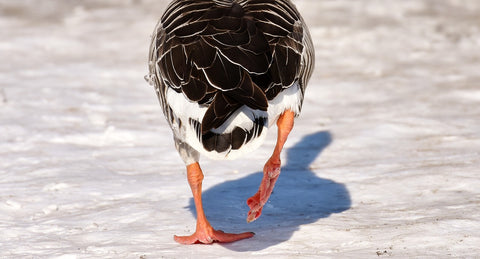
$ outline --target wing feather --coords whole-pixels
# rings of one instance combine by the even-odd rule
[[[313,67],[313,46],[305,24],[292,3],[288,0],[175,0],[170,4],[156,29],[150,55],[152,60],[151,73],[157,76],[156,81],[160,86],[158,91],[160,95],[168,88],[184,93],[189,100],[208,107],[201,123],[202,134],[220,126],[238,109],[244,105],[256,110],[267,111],[268,101],[276,97],[280,92],[298,82],[303,92]],[[163,102],[169,101],[162,97]]]

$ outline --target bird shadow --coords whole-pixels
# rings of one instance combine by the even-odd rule
[[[256,234],[253,238],[237,242],[221,245],[233,251],[259,251],[286,241],[303,225],[313,223],[322,218],[328,217],[333,213],[339,213],[349,209],[351,205],[350,195],[344,184],[321,178],[308,168],[318,155],[332,142],[331,134],[327,131],[321,131],[304,137],[292,147],[287,150],[286,161],[271,197],[264,207],[261,218],[247,225],[246,219],[249,208],[246,204],[246,200],[257,191],[264,172],[257,172],[240,179],[224,182],[214,186],[203,192],[202,196],[205,212],[211,224],[217,229],[221,229],[230,232],[242,232],[254,230]],[[192,197],[188,207],[191,212],[196,216],[194,201]]]

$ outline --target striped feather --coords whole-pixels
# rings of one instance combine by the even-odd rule
[[[165,115],[173,129],[176,139],[186,142],[200,152],[229,154],[263,138],[266,133],[266,128],[286,109],[292,109],[299,115],[306,85],[313,69],[314,57],[313,46],[307,27],[293,4],[288,0],[174,0],[168,7],[155,29],[150,49],[149,78],[154,85]]]

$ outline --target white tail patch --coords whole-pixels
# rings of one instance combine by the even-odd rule
[[[187,143],[200,153],[212,159],[234,159],[254,150],[262,144],[268,131],[268,113],[264,111],[254,110],[245,106],[243,106],[232,114],[220,127],[212,130],[213,134],[229,134],[237,128],[243,129],[251,137],[246,137],[240,148],[234,149],[230,147],[221,153],[214,150],[208,151],[202,142],[201,128],[199,124],[202,120],[207,108],[189,100],[183,94],[167,88],[166,97],[168,104],[171,108],[177,119],[173,121],[172,129],[174,130],[177,137]],[[255,127],[255,120],[260,120],[264,121],[264,126],[259,127]]]
[[[296,116],[300,114],[303,97],[297,80],[290,88],[285,89],[276,96],[273,100],[269,101],[268,113],[269,121],[269,126],[273,125],[277,120],[280,115],[284,113],[285,110],[289,110],[293,111]]]

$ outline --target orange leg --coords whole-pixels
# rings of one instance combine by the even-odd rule
[[[294,113],[288,109],[278,118],[277,123],[278,131],[277,142],[273,153],[269,160],[266,163],[263,170],[264,174],[258,192],[247,200],[247,203],[250,208],[247,218],[248,223],[257,219],[261,214],[263,207],[268,200],[273,190],[275,184],[280,174],[280,167],[281,165],[280,154],[291,130],[292,130],[294,122]]]
[[[197,215],[197,221],[196,230],[194,234],[190,236],[174,236],[175,241],[182,244],[191,244],[200,243],[209,244],[215,242],[221,242],[223,243],[232,242],[243,239],[252,237],[255,233],[249,232],[238,234],[225,233],[220,230],[214,230],[206,218],[203,208],[201,195],[202,189],[202,182],[204,177],[198,162],[196,162],[187,166],[187,175],[189,184],[193,194]]]

